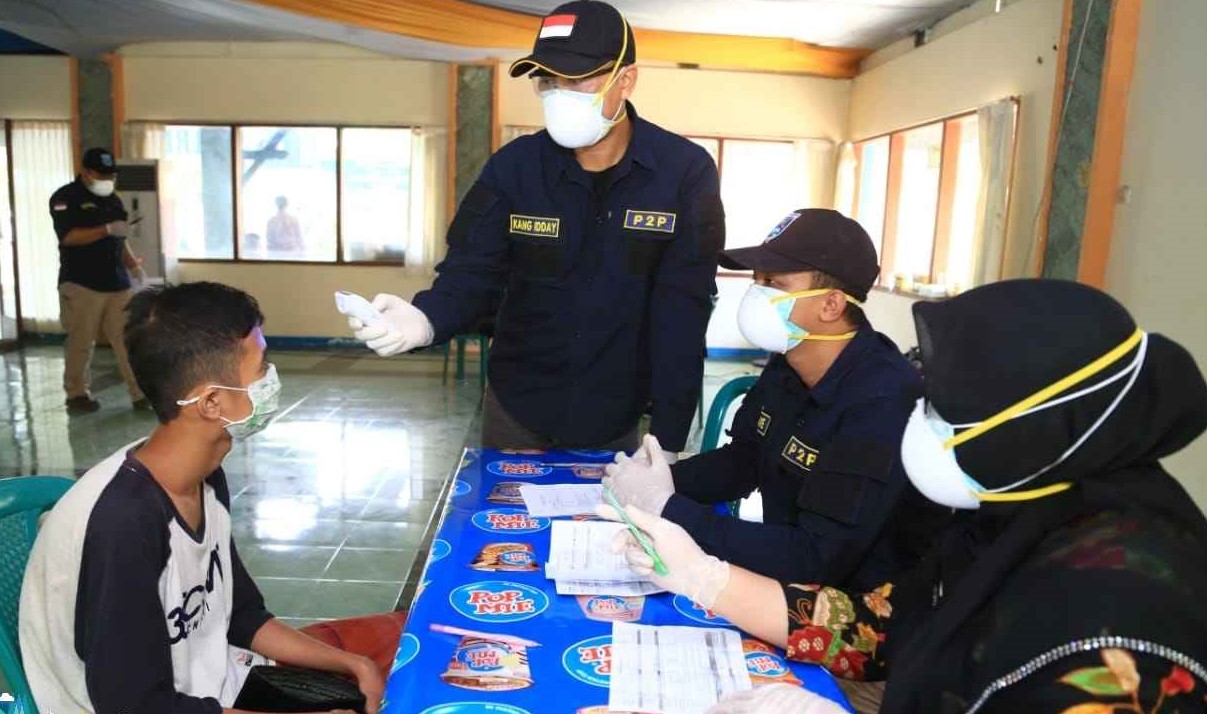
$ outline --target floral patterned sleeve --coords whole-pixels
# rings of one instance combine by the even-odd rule
[[[848,679],[873,681],[886,679],[885,664],[880,652],[892,611],[889,599],[893,587],[891,582],[863,595],[853,595],[835,588],[818,585],[789,584],[783,587],[788,607],[789,632],[786,652],[790,659],[817,664],[825,667],[836,676]]]

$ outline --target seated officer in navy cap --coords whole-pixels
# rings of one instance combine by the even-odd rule
[[[761,246],[724,251],[719,262],[727,269],[754,270],[754,282],[741,302],[738,317],[740,331],[754,344],[775,354],[734,418],[731,443],[669,467],[652,439],[631,459],[619,454],[604,480],[622,503],[632,504],[680,524],[706,552],[769,577],[790,582],[824,582],[871,589],[914,562],[949,512],[929,504],[907,481],[899,457],[902,434],[911,411],[922,390],[921,376],[888,338],[872,329],[861,307],[879,272],[876,250],[860,224],[832,210],[803,209],[786,216]],[[763,492],[764,523],[753,523],[719,514],[712,505],[749,496],[756,488]]]
[[[639,118],[628,100],[638,80],[632,29],[616,9],[606,3],[580,1],[563,4],[543,20],[533,53],[510,66],[513,78],[530,73],[544,109],[547,130],[511,141],[492,157],[461,204],[448,232],[448,254],[432,287],[416,295],[412,304],[394,295],[378,295],[372,303],[386,318],[373,326],[350,320],[357,337],[384,357],[445,340],[498,312],[482,418],[484,446],[513,448],[592,447],[632,450],[638,443],[637,425],[644,410],[652,408],[650,429],[672,453],[683,448],[702,380],[705,332],[715,291],[716,256],[725,241],[716,165],[702,147]]]

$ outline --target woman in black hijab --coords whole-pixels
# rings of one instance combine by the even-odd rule
[[[1161,467],[1159,460],[1185,447],[1207,427],[1207,385],[1190,355],[1175,342],[1139,331],[1126,310],[1109,296],[1079,283],[1025,279],[988,285],[941,303],[919,303],[914,307],[927,389],[904,435],[903,463],[915,487],[933,500],[958,509],[949,527],[916,569],[870,593],[856,594],[818,585],[777,583],[708,557],[672,523],[626,508],[649,535],[671,574],[651,577],[669,590],[687,593],[743,629],[786,649],[791,658],[823,664],[841,678],[888,680],[882,712],[1058,712],[1086,714],[1207,711],[1207,521],[1182,487]],[[825,712],[827,703],[806,692],[776,686],[722,701],[715,712]],[[626,555],[636,570],[646,572],[650,558],[628,541]]]

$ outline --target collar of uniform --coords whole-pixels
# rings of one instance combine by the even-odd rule
[[[877,339],[875,331],[870,324],[864,324],[820,380],[810,391],[811,398],[820,406],[830,406],[837,398],[839,389],[843,378],[869,349],[873,347]]]
[[[615,166],[622,175],[628,173],[628,164],[635,162],[650,170],[656,169],[655,154],[653,150],[652,125],[639,117],[631,102],[626,101],[626,115],[631,123],[632,131],[629,145],[619,163]],[[560,161],[560,176],[588,186],[590,182],[588,174],[578,163],[573,150],[562,147],[547,136],[547,146]]]

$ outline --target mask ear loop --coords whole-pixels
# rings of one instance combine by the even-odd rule
[[[1067,449],[1054,461],[1032,474],[1012,484],[992,489],[988,489],[977,495],[983,500],[1024,500],[1018,499],[1002,498],[1004,492],[1025,484],[1043,475],[1064,461],[1087,441],[1116,409],[1123,399],[1130,391],[1139,376],[1147,350],[1148,337],[1145,332],[1140,341],[1139,348],[1131,366],[1119,374],[1130,374],[1128,382],[1105,410],[1074,444]],[[1039,491],[1064,485],[1059,491],[1072,486],[1071,484],[1054,484]],[[984,498],[990,494],[997,495],[998,498]],[[1013,494],[1020,497],[1024,494]]]
[[[626,19],[622,17],[622,45],[620,53],[615,62],[608,81],[602,89],[596,95],[595,104],[599,104],[602,110],[603,98],[618,78],[622,67],[622,62],[624,57],[627,52],[629,32],[629,25]],[[617,116],[607,120],[610,124],[614,125],[620,121],[624,113],[625,109],[623,104],[618,110]]]

